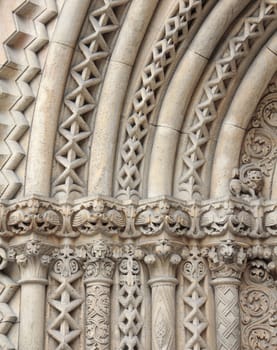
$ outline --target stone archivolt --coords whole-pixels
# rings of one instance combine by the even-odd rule
[[[0,34],[3,44],[0,57],[0,348],[24,350],[58,349],[117,350],[241,350],[272,349],[276,348],[277,210],[277,136],[276,132],[277,0],[173,0],[169,1],[147,0],[24,0],[0,4],[0,12],[7,27]]]

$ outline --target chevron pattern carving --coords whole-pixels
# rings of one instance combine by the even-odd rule
[[[25,116],[25,112],[35,98],[31,83],[41,69],[38,53],[48,42],[48,38],[47,23],[57,15],[56,0],[45,0],[33,1],[29,0],[24,2],[14,10],[13,17],[15,24],[15,30],[6,41],[4,48],[6,55],[6,63],[0,69],[0,96],[6,99],[7,103],[4,104],[4,109],[0,111],[1,118],[0,119],[1,132],[0,145],[1,156],[0,163],[0,196],[4,198],[12,198],[17,192],[21,186],[22,180],[17,176],[16,171],[19,164],[25,156],[25,152],[20,143],[20,140],[29,127],[29,123]]]

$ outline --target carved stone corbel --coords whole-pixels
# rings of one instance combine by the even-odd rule
[[[245,270],[247,258],[246,250],[231,240],[227,240],[219,244],[219,245],[206,250],[206,256],[207,256],[212,277],[212,284],[214,287],[215,297],[217,340],[217,350],[224,350],[226,349],[241,350],[240,338],[241,340],[240,327],[239,292],[240,281],[242,272]]]

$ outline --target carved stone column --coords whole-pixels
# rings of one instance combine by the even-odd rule
[[[10,250],[10,257],[15,259],[20,269],[21,277],[18,283],[21,285],[20,321],[19,332],[19,339],[20,349],[36,350],[40,350],[44,348],[45,310],[45,288],[48,283],[47,276],[47,271],[50,258],[47,254],[47,250],[50,247],[44,246],[38,241],[32,240],[27,242],[25,246],[20,246]]]
[[[48,295],[49,313],[48,317],[49,321],[48,332],[49,336],[47,340],[47,349],[71,349],[80,348],[81,340],[82,323],[80,323],[82,310],[81,310],[84,299],[83,287],[81,279],[83,272],[81,268],[81,259],[74,249],[67,245],[66,245],[61,248],[54,251],[53,256],[54,261],[49,275],[50,277],[51,284],[48,289]]]
[[[86,350],[92,350],[96,349],[101,350],[110,350],[110,308],[111,304],[110,295],[110,288],[113,282],[112,279],[113,276],[115,263],[111,260],[112,252],[111,250],[104,241],[97,241],[91,245],[86,247],[86,261],[84,265],[85,269],[85,276],[86,310],[86,319],[85,323],[86,331]]]
[[[246,264],[246,254],[243,248],[232,241],[228,240],[215,247],[210,249],[208,255],[209,266],[212,274],[212,284],[214,287],[215,297],[216,319],[217,350],[241,350],[240,318],[239,295],[239,287],[241,278],[241,274],[245,268]]]
[[[178,282],[175,276],[177,266],[180,262],[181,258],[178,254],[174,254],[171,247],[166,240],[162,240],[159,244],[152,248],[152,252],[146,255],[144,259],[149,268],[150,275],[150,279],[148,282],[151,287],[152,293],[152,350],[160,350],[164,349],[169,350],[176,350],[175,341],[175,288]]]
[[[119,287],[118,296],[119,306],[118,325],[120,333],[119,337],[120,337],[119,349],[140,349],[144,347],[142,344],[142,330],[144,325],[142,313],[143,301],[142,281],[141,266],[139,260],[143,257],[140,251],[135,249],[133,245],[123,245],[115,254],[119,262],[118,266],[119,278]]]

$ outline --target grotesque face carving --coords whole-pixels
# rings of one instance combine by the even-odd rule
[[[250,169],[246,174],[246,180],[247,184],[251,186],[252,188],[256,190],[256,192],[260,192],[262,190],[263,184],[263,175],[261,170],[259,169]]]

